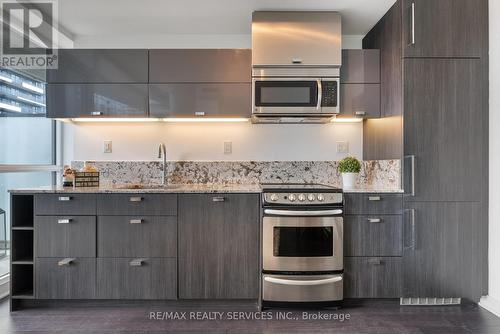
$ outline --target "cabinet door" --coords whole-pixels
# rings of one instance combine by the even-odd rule
[[[488,1],[482,0],[403,0],[403,57],[480,57],[485,53],[488,35]]]
[[[380,118],[380,84],[341,84],[340,87],[341,91],[340,106],[341,111],[340,116],[371,118]]]
[[[150,104],[150,115],[153,117],[196,117],[201,116],[250,117],[251,113],[251,83],[242,83],[240,84],[153,84],[149,86]]]
[[[487,235],[482,219],[480,203],[455,202],[451,203],[406,203],[406,209],[404,223],[403,280],[403,293],[405,297],[462,297],[478,301],[482,293],[482,283],[487,275],[486,262]]]
[[[483,86],[481,60],[435,59],[405,59],[404,64],[405,79],[404,92],[404,138],[405,166],[405,189],[407,201],[476,201],[481,197],[482,175],[484,155],[482,142],[483,132],[488,130],[483,128]]]
[[[96,286],[96,262],[95,258],[74,258],[70,259],[66,258],[35,258],[35,286],[37,299],[90,299],[95,298]]]
[[[179,196],[179,297],[185,299],[257,299],[259,288],[259,228],[260,222],[259,195],[255,194],[185,194]]]
[[[351,50],[342,50],[341,82],[344,83],[354,84],[367,83],[380,83],[380,50],[374,49],[353,49]]]
[[[58,52],[58,65],[57,69],[51,70],[47,70],[47,81],[50,83],[148,83],[148,50],[131,49],[61,49]]]
[[[150,50],[150,57],[149,79],[151,83],[226,83],[251,82],[251,50],[247,49],[164,49],[162,50]]]
[[[148,105],[148,88],[146,84],[49,84],[47,87],[47,117],[52,118],[104,117],[147,117]]]

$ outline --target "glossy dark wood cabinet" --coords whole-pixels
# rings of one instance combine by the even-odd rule
[[[460,58],[480,57],[484,56],[487,46],[488,14],[488,2],[483,0],[402,0],[402,15],[403,57],[445,57]]]
[[[99,238],[97,245],[97,255],[100,257],[114,257],[118,258],[125,257],[177,257],[177,218],[170,216],[98,216],[98,227],[97,231]]]
[[[348,257],[345,261],[345,268],[344,275],[345,279],[344,294],[344,298],[399,298],[401,295],[402,278],[401,271],[401,257]]]
[[[95,215],[96,207],[96,198],[94,194],[36,194],[34,197],[34,211],[35,215],[54,215],[52,216],[61,215]]]
[[[340,86],[340,113],[339,117],[349,117],[372,118],[380,118],[381,114],[380,105],[380,84],[348,84],[342,83]]]
[[[375,49],[346,49],[342,50],[342,65],[340,75],[341,73],[341,83],[348,84],[371,84],[380,83],[380,50]]]
[[[169,194],[128,193],[124,194],[97,194],[97,214],[101,216],[122,216],[133,215],[137,216],[141,215],[146,216],[177,216],[177,194]]]
[[[151,117],[201,117],[205,116],[210,117],[245,117],[247,118],[251,116],[251,83],[188,83],[186,84],[153,84],[149,85],[149,105]]]
[[[483,293],[482,282],[486,274],[484,266],[487,258],[484,247],[486,242],[485,238],[487,226],[483,221],[480,202],[407,202],[404,220],[403,293],[405,297],[439,296],[461,297],[476,301]]]
[[[144,118],[148,116],[148,88],[147,84],[51,84],[47,85],[47,118],[88,118],[111,117],[115,118],[124,117],[130,118],[135,117]]]
[[[179,199],[179,266],[179,298],[184,299],[257,299],[259,294],[259,247],[260,196],[256,194],[180,194]]]
[[[404,59],[405,80],[404,85],[404,145],[406,173],[406,201],[478,201],[481,197],[483,175],[479,171],[483,170],[484,158],[482,147],[482,136],[487,129],[483,128],[483,95],[482,60],[460,59]]]
[[[72,258],[71,262],[63,265],[59,262],[65,260],[60,258],[37,258],[35,264],[36,272],[35,279],[36,299],[91,299],[96,297],[96,258]]]
[[[366,120],[364,126],[364,159],[401,159],[403,167],[404,206],[403,297],[460,297],[477,302],[481,296],[487,294],[488,156],[488,0],[399,0],[363,39],[363,47],[381,49],[381,69],[382,114],[387,117],[377,120]]]
[[[175,258],[97,258],[97,298],[104,299],[136,299],[140,300],[149,299],[177,299],[177,264]]]
[[[149,55],[149,79],[150,83],[247,83],[251,82],[251,49],[245,49],[152,49]]]
[[[148,83],[148,50],[134,49],[58,49],[58,69],[51,69],[47,70],[47,82],[50,83]]]
[[[35,250],[37,257],[96,257],[96,220],[95,216],[35,216]]]
[[[345,203],[345,213],[349,215],[376,214],[374,215],[393,214],[401,214],[403,206],[402,198],[402,194],[364,193],[344,193]]]

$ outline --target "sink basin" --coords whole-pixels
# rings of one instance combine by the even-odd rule
[[[126,184],[122,185],[116,185],[112,187],[116,189],[133,190],[135,189],[140,190],[149,190],[162,189],[167,190],[180,188],[182,186],[180,185],[164,185],[166,186],[161,185],[157,185],[139,184]]]

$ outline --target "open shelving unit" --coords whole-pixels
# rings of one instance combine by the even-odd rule
[[[20,300],[25,299],[35,299],[34,288],[34,195],[29,195],[11,194],[11,292],[11,310],[17,310]]]

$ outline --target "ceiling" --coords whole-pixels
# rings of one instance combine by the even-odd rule
[[[383,15],[397,0],[64,0],[59,2],[59,24],[63,31],[73,36],[112,35],[119,35],[132,34],[136,35],[163,34],[181,35],[186,34],[250,34],[251,14],[253,10],[335,10],[341,12],[343,19],[343,35],[364,35]]]

